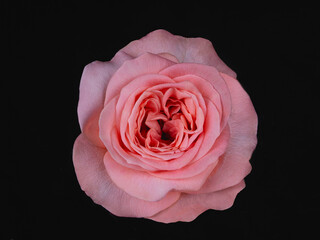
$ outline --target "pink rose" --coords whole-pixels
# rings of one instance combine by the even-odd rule
[[[79,121],[82,132],[75,142],[73,154],[74,167],[81,187],[93,200],[115,215],[131,217],[142,217],[161,222],[191,221],[208,209],[224,210],[232,206],[236,196],[245,186],[244,177],[252,170],[249,160],[256,145],[257,116],[250,98],[236,79],[236,74],[223,63],[208,40],[201,38],[187,38],[173,35],[163,30],[156,30],[139,40],[133,41],[118,52],[110,62],[96,61],[86,66],[81,79],[78,112]]]

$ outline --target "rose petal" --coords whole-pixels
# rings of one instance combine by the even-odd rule
[[[97,112],[97,108],[100,112],[103,107],[105,96],[105,92],[108,85],[110,79],[114,72],[127,60],[131,59],[133,58],[123,52],[119,52],[111,61],[107,62],[94,61],[86,66],[83,71],[80,83],[80,88],[78,108],[78,113],[79,123],[82,130],[87,121],[92,115],[92,113]]]
[[[175,63],[167,59],[154,54],[146,53],[132,60],[125,62],[115,73],[110,80],[106,93],[105,104],[109,102],[112,98],[118,95],[122,89],[124,87],[128,84],[134,79],[142,75],[149,74],[156,74],[167,67],[173,65]]]
[[[169,67],[159,73],[170,77],[177,81],[187,80],[193,83],[199,91],[213,101],[219,109],[220,104],[222,104],[222,111],[221,128],[223,129],[227,122],[229,116],[231,112],[231,100],[230,93],[225,81],[218,72],[216,68],[199,64],[191,63],[183,63],[179,64],[176,64]],[[216,102],[215,94],[210,87],[206,88],[201,78],[209,82],[212,86],[218,93],[222,101]],[[208,91],[211,91],[213,96],[210,98]],[[185,79],[181,77],[185,75]],[[194,75],[194,77],[191,76]]]
[[[179,63],[179,60],[173,55],[169,53],[159,53],[158,55],[171,61],[177,63]]]
[[[85,135],[96,145],[100,147],[104,147],[104,146],[100,139],[98,134],[99,130],[98,123],[100,113],[103,107],[105,95],[105,91],[112,75],[120,66],[124,61],[131,59],[130,56],[123,52],[118,52],[110,62],[104,62],[96,61],[89,64],[85,67],[82,76],[80,84],[80,88],[78,108],[78,116],[80,127]]]
[[[207,115],[205,121],[203,133],[204,137],[204,144],[200,148],[195,158],[195,160],[201,158],[206,154],[207,154],[214,144],[217,138],[221,135],[222,131],[220,127],[220,123],[219,114],[212,102],[207,99],[205,99],[207,107]]]
[[[231,92],[233,108],[229,121],[230,130],[231,134],[228,147],[220,166],[216,172],[210,176],[204,186],[196,193],[210,192],[215,191],[229,187],[233,185],[241,180],[251,172],[251,166],[249,161],[257,143],[257,138],[256,136],[258,119],[250,98],[237,80],[225,74],[221,74],[226,81]]]
[[[91,116],[87,121],[82,130],[83,134],[85,134],[88,139],[95,145],[102,148],[105,148],[105,146],[101,140],[99,136],[99,126],[98,124],[101,111],[102,110],[98,109],[94,112],[93,112]]]
[[[82,133],[75,141],[73,152],[73,160],[75,169],[79,183],[83,191],[96,203],[101,205],[112,213],[119,216],[134,217],[146,217],[151,216],[168,207],[178,200],[180,193],[173,191],[167,194],[165,197],[158,201],[152,202],[140,200],[129,195],[119,188],[113,183],[105,170],[103,159],[106,151],[93,145]]]
[[[131,112],[133,113],[137,112],[137,108],[131,109],[135,104],[134,100],[136,95],[144,91],[144,87],[129,95],[130,90],[125,89],[131,85],[139,85],[139,84],[148,86],[150,78],[151,77],[155,78],[160,75],[149,75],[141,76],[132,81],[122,90],[119,98],[127,99],[129,96],[129,99],[121,101],[124,105],[120,104],[120,100],[116,103],[117,109],[119,106],[119,110],[111,109],[108,103],[101,114],[100,125],[101,130],[100,132],[100,136],[103,141],[109,150],[113,158],[120,164],[125,165],[125,161],[135,165],[138,165],[146,169],[151,170],[151,165],[154,170],[170,170],[180,168],[184,166],[191,161],[196,153],[196,149],[190,149],[184,153],[178,153],[165,156],[161,156],[163,160],[165,157],[167,160],[181,156],[169,162],[160,161],[150,156],[145,155],[145,159],[143,155],[148,150],[140,151],[136,147],[132,146],[142,157],[131,154],[129,155],[118,142],[119,142],[119,138],[118,133],[113,133],[112,137],[107,134],[111,131],[115,131],[113,126],[121,122],[124,124],[120,128],[121,132],[121,140],[127,147],[129,140],[123,137],[126,129],[125,124],[132,121],[128,118]],[[187,83],[181,82],[179,83],[168,83],[162,84],[149,88],[148,91],[154,91],[159,89],[172,87],[183,88],[198,96],[195,100],[199,101],[201,108],[205,107],[205,102],[202,98],[200,93],[192,83]],[[114,112],[122,113],[121,121],[115,116]],[[160,78],[158,77],[159,81],[168,81],[165,79],[171,80],[167,77],[163,76]],[[115,146],[116,152],[109,147]],[[114,122],[114,125],[109,127],[107,125]],[[200,148],[198,142],[194,147]],[[160,157],[159,154],[156,156]],[[126,102],[129,104],[124,104]]]
[[[106,105],[101,113],[99,123],[100,130],[99,134],[100,138],[112,156],[112,158],[120,164],[126,167],[141,170],[156,170],[156,169],[138,160],[139,159],[129,152],[125,150],[120,137],[115,126],[117,121],[115,116],[116,114],[116,106],[118,99],[114,98]]]
[[[179,158],[169,161],[161,161],[137,156],[126,151],[119,142],[119,138],[114,127],[116,120],[114,120],[116,99],[113,99],[105,108],[101,114],[100,125],[101,131],[100,136],[113,158],[121,165],[138,170],[135,166],[139,166],[149,171],[162,170],[176,170],[174,171],[158,171],[151,173],[162,178],[172,178],[174,179],[190,177],[194,176],[200,173],[209,165],[218,159],[218,158],[224,151],[228,139],[229,133],[228,131],[224,131],[220,138],[220,140],[214,145],[217,134],[215,133],[214,126],[220,126],[215,124],[218,120],[214,108],[207,103],[210,108],[208,111],[207,119],[205,125],[205,131],[204,135],[199,137],[195,145],[187,151]],[[202,158],[204,154],[208,152],[213,144],[213,149],[210,151],[215,153],[214,154],[210,153],[208,157],[201,159],[195,164],[185,167],[190,161],[194,160],[195,155],[198,153],[198,157],[196,159]],[[203,136],[206,140],[206,144],[202,144],[203,140]],[[198,151],[200,147],[202,150]]]
[[[143,92],[147,89],[153,86],[156,86],[163,83],[174,83],[171,79],[165,76],[157,74],[145,74],[147,75],[140,76],[136,78],[129,83],[121,90],[120,94],[119,99],[116,106],[116,119],[117,126],[120,131],[121,137],[123,142],[127,148],[132,150],[132,148],[126,139],[125,134],[127,129],[127,125],[132,126],[137,119],[139,112],[139,108],[142,101],[144,101],[144,96],[154,95],[154,93],[149,91],[147,92]],[[140,94],[142,95],[137,99],[135,97]],[[132,135],[132,132],[129,133]],[[131,129],[135,127],[129,128]]]
[[[180,155],[176,154],[177,158],[167,161],[166,160],[152,159],[149,157],[138,157],[140,161],[153,168],[154,169],[147,168],[148,171],[154,171],[155,175],[159,174],[161,176],[162,174],[169,173],[171,177],[172,176],[179,178],[176,173],[177,168],[178,169],[184,169],[184,165],[185,166],[194,159],[194,158],[203,142],[203,138],[204,137],[200,136],[194,145],[184,152],[179,152],[181,153]],[[194,174],[190,173],[191,175],[192,176],[198,174],[196,173]],[[184,178],[184,176],[181,177]]]
[[[104,163],[107,171],[112,180],[118,187],[122,189],[129,194],[137,198],[148,201],[158,201],[165,196],[172,190],[185,191],[191,191],[199,189],[204,183],[208,176],[211,172],[215,166],[215,164],[209,166],[206,170],[199,174],[191,178],[187,178],[180,180],[163,179],[153,176],[146,172],[140,171],[135,170],[124,167],[113,160],[109,152],[106,152],[104,159]]]
[[[186,166],[182,168],[171,171],[161,171],[149,172],[154,176],[167,179],[179,179],[190,178],[206,170],[209,165],[215,164],[215,166],[218,164],[219,158],[224,153],[228,143],[229,135],[229,129],[227,126],[217,139],[212,147],[208,152],[208,153],[201,158],[200,159],[196,156],[191,163]],[[201,144],[204,145],[206,144]]]
[[[232,206],[238,193],[245,188],[245,184],[243,180],[241,182],[233,186],[223,190],[209,193],[192,195],[194,194],[182,194],[179,200],[174,204],[168,208],[150,218],[155,221],[166,223],[170,223],[180,221],[189,222],[193,220],[206,210],[211,209],[220,210],[224,210]]]
[[[154,31],[150,33],[144,37],[138,40],[133,41],[126,46],[121,50],[134,57],[137,57],[144,53],[148,52],[156,54],[163,53],[168,53],[174,56],[181,62],[190,62],[197,63],[214,66],[220,71],[230,75],[231,76],[236,77],[236,74],[220,59],[209,40],[201,38],[185,38],[181,36],[174,35],[164,30],[160,29]]]
[[[220,127],[223,128],[225,125],[228,117],[228,112],[227,112],[223,110],[223,106],[221,101],[221,97],[219,93],[214,87],[212,83],[207,80],[204,79],[194,75],[188,74],[187,75],[179,76],[172,79],[176,82],[184,82],[188,81],[194,84],[197,88],[201,94],[203,98],[210,100],[212,104],[214,104],[216,108],[219,113],[221,121]]]

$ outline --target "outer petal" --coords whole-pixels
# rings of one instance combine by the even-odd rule
[[[188,62],[197,63],[214,66],[220,71],[230,75],[231,76],[236,77],[236,74],[220,59],[209,40],[201,38],[185,38],[181,36],[174,35],[164,30],[160,29],[154,31],[150,33],[144,37],[138,40],[133,41],[126,46],[121,50],[134,57],[140,56],[142,54],[148,52],[156,54],[163,53],[168,53],[175,56],[180,62]]]
[[[119,164],[114,160],[112,159],[111,155],[107,152],[104,158],[104,163],[107,171],[110,177],[115,184],[120,188],[131,195],[143,200],[152,201],[157,201],[162,198],[166,196],[169,192],[173,190],[184,191],[191,191],[199,189],[204,183],[207,178],[212,171],[216,164],[214,163],[209,166],[202,172],[194,177],[182,179],[163,179],[153,176],[146,172],[142,171],[135,170],[127,168]]]
[[[107,104],[111,99],[119,94],[123,87],[127,85],[132,80],[141,75],[159,73],[163,69],[176,63],[167,59],[154,54],[149,53],[145,53],[145,54],[130,61],[126,61],[111,78],[107,89],[106,94],[105,104]]]
[[[85,67],[82,76],[80,84],[80,90],[78,108],[78,116],[80,127],[84,133],[96,146],[104,147],[98,136],[99,129],[98,124],[99,115],[103,107],[104,100],[105,96],[105,92],[111,77],[117,69],[121,66],[123,62],[132,58],[123,52],[118,52],[112,60],[108,62],[104,62],[96,61],[89,64]]]
[[[89,64],[84,68],[81,79],[80,84],[80,88],[78,108],[78,116],[81,129],[83,129],[83,127],[92,114],[92,113],[97,111],[97,109],[102,109],[104,104],[105,92],[111,77],[114,73],[123,63],[125,61],[132,58],[128,55],[122,52],[118,52],[112,60],[108,62],[95,61]]]
[[[233,186],[223,190],[215,192],[204,194],[198,194],[194,195],[190,194],[182,194],[179,200],[174,204],[168,208],[157,214],[151,217],[152,220],[167,223],[182,221],[189,222],[193,220],[203,212],[209,209],[222,210],[229,208],[233,205],[236,196],[245,186],[244,180]]]
[[[219,167],[218,165],[218,170],[210,176],[204,185],[197,193],[211,192],[227,188],[242,180],[251,170],[251,166],[249,161],[257,143],[257,127],[258,121],[257,116],[249,96],[248,95],[237,80],[225,74],[221,74],[225,80],[230,90],[233,109],[229,121],[230,130],[231,134],[228,147]]]
[[[134,217],[147,217],[153,215],[162,210],[170,206],[178,200],[180,193],[172,191],[159,201],[153,202],[144,201],[133,197],[129,195],[117,187],[110,179],[105,169],[103,162],[103,157],[105,154],[105,150],[94,145],[82,134],[75,141],[73,152],[73,160],[75,169],[79,183],[83,191],[96,203],[101,205],[112,213],[119,216]]]

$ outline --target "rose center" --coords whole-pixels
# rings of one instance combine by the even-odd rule
[[[194,100],[189,93],[173,88],[156,90],[145,93],[148,96],[140,103],[139,110],[136,121],[136,127],[135,135],[136,143],[142,147],[148,148],[153,151],[169,151],[178,149],[183,150],[193,142],[196,137],[191,138],[193,140],[189,141],[193,133],[197,132],[196,115],[197,109],[195,106]]]
[[[163,127],[165,122],[163,121],[165,120],[160,119],[162,120],[157,120],[158,123],[161,129],[161,140],[168,141],[166,140],[173,141],[174,139],[174,138],[170,136],[171,135],[167,132],[163,131]]]

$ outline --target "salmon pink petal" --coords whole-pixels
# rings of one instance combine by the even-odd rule
[[[221,72],[227,73],[231,76],[236,77],[236,74],[220,59],[209,40],[201,38],[185,38],[181,36],[174,35],[164,30],[160,29],[154,31],[150,33],[144,37],[138,40],[133,41],[126,46],[121,50],[134,57],[137,57],[144,53],[148,52],[156,54],[166,53],[175,56],[179,62],[191,62],[214,66]]]
[[[177,153],[178,158],[167,161],[159,161],[159,159],[144,158],[142,157],[139,158],[141,162],[148,166],[152,167],[154,169],[148,169],[148,171],[151,171],[153,175],[157,176],[157,174],[162,175],[163,174],[167,173],[171,173],[170,177],[172,175],[176,176],[175,172],[176,172],[177,169],[184,169],[183,167],[193,160],[199,149],[203,142],[203,138],[204,137],[200,136],[194,145],[187,150],[189,151],[181,152],[180,151],[181,155],[180,157]],[[156,174],[153,174],[154,171]]]
[[[96,203],[101,205],[115,215],[129,217],[149,217],[168,207],[174,203],[179,199],[180,193],[173,191],[169,193],[159,201],[150,202],[141,200],[131,196],[116,186],[109,177],[105,169],[103,162],[103,158],[107,150],[94,146],[82,133],[75,142],[73,152],[73,160],[75,169],[79,183],[83,191]]]
[[[195,159],[197,159],[201,158],[206,154],[207,154],[214,144],[216,140],[221,134],[222,130],[220,127],[220,123],[219,114],[216,108],[210,100],[209,102],[206,98],[205,100],[207,105],[208,110],[207,111],[207,115],[205,121],[203,133],[204,137],[204,143],[200,148]]]
[[[152,171],[153,175],[163,178],[182,178],[191,177],[200,173],[209,165],[216,161],[223,152],[228,141],[229,132],[226,130],[222,133],[218,142],[214,145],[216,138],[220,135],[219,120],[219,115],[216,110],[214,105],[210,101],[206,100],[206,103],[208,107],[208,111],[204,127],[204,134],[198,138],[196,144],[185,152],[179,157],[170,161],[160,161],[157,159],[152,159],[146,155],[146,158],[142,157],[133,158],[132,156],[128,157],[129,155],[125,150],[119,147],[116,147],[118,153],[124,157],[120,159],[116,156],[113,149],[109,150],[115,160],[121,164],[125,161],[133,163],[128,159],[136,159],[135,164]],[[115,111],[111,109],[104,109],[102,117],[104,123],[116,122],[110,118],[114,115],[109,113]],[[116,136],[114,133],[113,137],[109,136],[102,137],[106,142],[106,146],[115,145],[118,141]],[[185,167],[190,161],[199,160],[198,162],[191,166]],[[172,170],[170,171],[154,171],[149,168],[152,167],[158,170]],[[104,133],[112,130],[115,131],[111,126],[109,130],[103,130]],[[105,129],[108,124],[100,127]],[[204,155],[210,153],[207,157],[203,157]],[[206,144],[202,144],[204,138]],[[109,141],[114,138],[113,142]],[[134,148],[138,151],[140,150]]]
[[[179,81],[185,78],[181,76],[185,76],[186,79],[196,85],[196,86],[204,95],[208,95],[208,91],[212,92],[213,97],[207,97],[213,101],[213,102],[222,113],[221,127],[222,129],[225,125],[231,112],[231,100],[230,93],[225,81],[215,67],[208,66],[199,64],[191,63],[183,63],[179,64],[176,64],[169,67],[159,73],[170,77]],[[206,90],[205,87],[206,85],[201,80],[201,78],[209,82],[216,91],[218,93],[221,100],[216,102],[215,92],[209,86]],[[221,103],[222,105],[222,109],[220,109]],[[191,77],[192,74],[195,77]]]
[[[159,170],[150,164],[148,164],[151,158],[146,159],[134,153],[127,150],[123,145],[122,141],[119,137],[119,133],[115,127],[116,122],[115,113],[117,98],[115,98],[107,104],[101,114],[100,119],[100,137],[102,141],[112,156],[112,158],[120,164],[126,167],[138,170],[145,170],[154,171]]]
[[[230,131],[231,133],[228,147],[219,167],[216,172],[209,177],[207,181],[198,193],[217,191],[231,186],[238,182],[250,173],[251,169],[251,166],[249,161],[257,143],[257,127],[258,119],[252,103],[248,95],[237,80],[225,74],[222,74],[227,83],[231,93],[233,108],[229,121]]]
[[[233,204],[237,195],[245,186],[244,180],[241,182],[224,190],[208,193],[194,195],[192,194],[182,194],[179,200],[174,204],[168,208],[155,215],[149,218],[155,221],[166,223],[179,222],[177,221],[189,222],[193,220],[206,210],[211,209],[220,210],[224,210],[230,208]]]
[[[220,127],[223,129],[226,124],[227,121],[230,113],[230,111],[224,111],[223,106],[221,101],[221,97],[220,95],[214,87],[213,84],[206,80],[197,76],[189,74],[181,76],[177,77],[176,76],[173,80],[176,82],[187,82],[185,81],[191,82],[198,88],[203,98],[208,99],[215,107],[219,113],[220,117]]]
[[[167,59],[154,54],[146,53],[136,58],[129,61],[124,62],[124,63],[115,73],[110,80],[106,93],[105,104],[111,100],[114,97],[120,94],[121,89],[131,82],[134,79],[142,75],[149,74],[155,74],[159,72],[163,69],[176,63]]]
[[[140,76],[136,78],[122,88],[116,107],[116,112],[117,126],[120,131],[121,137],[124,143],[127,148],[131,149],[130,145],[127,141],[125,135],[126,129],[128,122],[132,126],[134,121],[135,121],[139,114],[138,109],[141,103],[144,99],[143,96],[152,95],[153,93],[149,91],[143,92],[150,87],[165,83],[174,83],[171,79],[166,76],[161,75],[157,74],[145,74],[147,75]],[[141,94],[138,100],[136,96]]]
[[[104,108],[100,116],[99,125],[100,129],[99,134],[100,138],[112,156],[115,161],[124,166],[130,168],[142,170],[156,170],[156,169],[142,162],[133,154],[129,152],[124,150],[122,143],[116,128],[115,129],[116,121],[116,111],[115,111],[118,98],[113,98]]]
[[[206,170],[210,165],[215,167],[218,163],[220,158],[225,151],[226,150],[229,138],[229,129],[227,126],[217,139],[211,149],[200,159],[196,156],[191,163],[182,168],[170,171],[159,171],[151,172],[149,173],[159,178],[170,179],[179,179],[183,180],[185,178],[190,178]],[[206,144],[201,144],[204,145]]]
[[[150,201],[158,201],[167,195],[170,191],[174,190],[183,191],[191,191],[200,189],[204,183],[208,176],[212,171],[215,165],[210,166],[205,170],[201,173],[191,178],[180,179],[176,180],[158,178],[151,175],[147,172],[134,170],[124,167],[113,160],[109,152],[106,152],[104,159],[104,163],[109,176],[116,185],[132,196],[143,200]]]
[[[138,118],[140,113],[138,110],[144,100],[144,96],[148,96],[152,93],[160,90],[161,89],[178,88],[190,91],[187,96],[192,97],[196,106],[196,113],[198,117],[196,121],[199,126],[196,134],[194,134],[188,144],[190,145],[192,140],[194,141],[193,137],[200,133],[204,119],[203,118],[202,108],[205,107],[205,102],[201,95],[201,94],[193,84],[189,82],[183,82],[175,83],[166,76],[154,74],[148,74],[143,76],[138,77],[132,81],[125,87],[121,91],[116,107],[116,115],[115,119],[119,119],[121,116],[121,120],[111,120],[112,114],[109,113],[115,110],[104,110],[101,119],[101,124],[105,122],[115,122],[115,125],[120,124],[119,130],[120,128],[121,139],[126,148],[138,153],[143,157],[139,158],[141,163],[144,162],[149,165],[158,168],[158,170],[170,170],[180,168],[184,166],[189,162],[190,162],[195,155],[197,150],[192,148],[185,152],[179,152],[167,154],[154,153],[149,150],[142,147],[135,146],[132,142],[133,137],[132,132],[135,127],[134,121]],[[133,91],[130,96],[129,87],[139,86],[139,90]],[[169,162],[159,161],[159,157],[163,160],[168,160],[173,159]],[[143,85],[149,87],[148,91],[144,91]],[[125,150],[120,148],[116,148],[119,153]],[[129,124],[129,130],[131,129],[130,133],[127,133],[127,124]],[[157,83],[156,86],[149,86],[153,82]],[[199,148],[199,143],[193,146]],[[137,100],[135,95],[138,95],[141,94]],[[106,142],[110,137],[105,137]],[[110,149],[110,151],[113,156],[113,152]],[[102,134],[107,131],[103,131]]]
[[[112,158],[120,164],[126,167],[139,170],[144,170],[155,171],[159,169],[155,167],[151,164],[147,164],[152,160],[150,158],[146,159],[142,156],[135,153],[129,151],[123,144],[122,140],[119,136],[119,134],[115,126],[117,122],[116,119],[116,107],[118,98],[114,98],[107,104],[101,113],[100,118],[99,124],[100,128],[100,137],[102,141],[112,156]],[[191,154],[195,155],[197,152],[190,151],[183,154]],[[162,164],[158,160],[154,163],[158,162],[156,163]],[[168,165],[168,163],[165,164]]]

